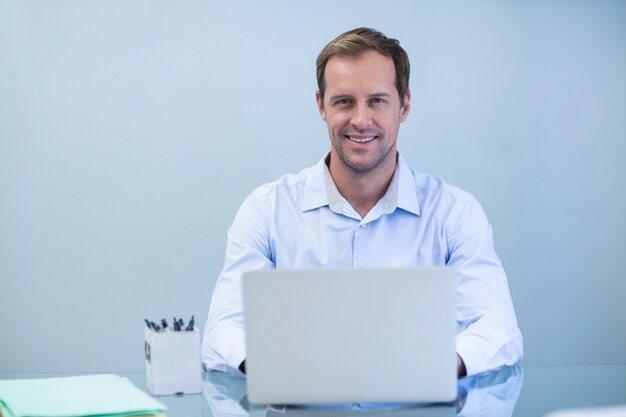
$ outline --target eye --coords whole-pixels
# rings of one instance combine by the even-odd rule
[[[346,98],[340,98],[342,99],[338,99],[335,103],[339,105],[347,105],[351,103],[350,99]]]
[[[386,100],[382,98],[378,97],[375,97],[370,100],[374,103],[381,104],[386,102]]]

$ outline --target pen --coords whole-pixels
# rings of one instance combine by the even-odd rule
[[[161,319],[160,326],[154,322],[144,318],[144,320],[148,329],[150,329],[156,332],[163,332],[168,330],[175,331],[193,331],[195,327],[195,317],[196,316],[192,315],[186,327],[185,327],[183,318],[176,319],[178,318],[173,317],[172,325],[170,328],[165,318]]]
[[[194,329],[195,319],[194,321],[194,316],[193,314],[189,322],[188,321],[188,325],[185,330],[188,331],[193,331]]]

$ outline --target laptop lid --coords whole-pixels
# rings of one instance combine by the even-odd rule
[[[455,296],[455,271],[445,267],[428,268],[374,269],[262,270],[245,273],[243,277],[243,298],[247,354],[246,364],[248,400],[253,403],[291,404],[361,402],[438,402],[453,401],[456,397]]]

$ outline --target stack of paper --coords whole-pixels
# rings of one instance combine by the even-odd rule
[[[0,411],[1,417],[27,417],[32,416],[47,417],[118,416],[163,416],[166,407],[131,383],[128,379],[112,374],[35,379],[0,380]]]
[[[558,411],[550,413],[545,417],[626,417],[626,405],[615,405],[617,406],[598,407],[578,409],[574,409]]]

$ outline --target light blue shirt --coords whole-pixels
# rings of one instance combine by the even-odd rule
[[[347,268],[400,267],[446,265],[456,267],[458,274],[456,299],[457,351],[464,361],[468,374],[476,374],[505,365],[517,364],[522,356],[522,338],[517,325],[506,276],[493,245],[492,229],[479,203],[472,195],[429,175],[413,171],[398,154],[398,163],[387,192],[363,219],[339,193],[332,179],[324,158],[317,164],[298,173],[285,175],[277,181],[261,186],[251,193],[241,206],[229,230],[224,267],[215,287],[204,332],[202,351],[204,367],[241,375],[237,368],[246,357],[242,310],[241,275],[246,271],[267,268]]]

